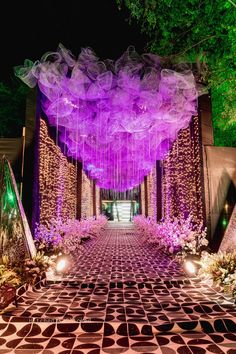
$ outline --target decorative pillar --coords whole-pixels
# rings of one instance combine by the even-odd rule
[[[80,220],[81,218],[81,212],[82,194],[82,164],[81,162],[77,162],[77,196],[76,213],[76,219]]]
[[[92,180],[93,186],[92,185],[93,190],[92,195],[93,193],[93,216],[97,217],[96,206],[96,185],[94,180]]]
[[[156,210],[157,222],[161,220],[162,218],[162,163],[159,159],[157,162],[156,160]]]
[[[141,187],[141,183],[139,186],[139,193],[138,197],[139,205],[139,214],[142,215],[143,208],[144,206],[142,204],[142,198]]]
[[[208,232],[208,237],[213,239],[213,235],[212,220],[213,220],[211,203],[210,202],[210,197],[209,178],[208,171],[207,150],[207,146],[214,146],[214,136],[212,120],[211,99],[210,93],[199,97],[198,102],[198,113],[201,127],[200,131],[202,147],[201,162],[202,167],[203,171],[201,182],[203,187],[204,209],[204,219],[205,217],[204,223],[206,224]]]
[[[147,176],[145,176],[144,179],[144,191],[145,199],[144,197],[145,201],[145,209],[144,207],[145,211],[145,215],[147,218],[148,214],[148,189],[147,180]]]

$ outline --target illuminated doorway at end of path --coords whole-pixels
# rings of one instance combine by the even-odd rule
[[[125,200],[102,200],[102,213],[107,216],[107,217],[109,221],[124,222],[130,222],[132,221],[134,216],[138,214],[139,214],[139,204],[137,201]]]

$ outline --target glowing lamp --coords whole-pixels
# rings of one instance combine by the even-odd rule
[[[14,196],[12,192],[8,192],[7,196],[9,201],[12,202],[14,200]]]
[[[195,275],[197,271],[197,268],[193,261],[188,260],[188,261],[185,262],[184,267],[188,274],[189,273],[191,275]]]
[[[228,222],[225,218],[222,220],[222,224],[224,228],[227,226]]]
[[[58,257],[56,263],[56,268],[55,266],[56,272],[57,274],[66,273],[70,264],[69,259],[67,256],[63,255],[62,255]]]
[[[191,276],[193,276],[197,275],[198,271],[200,267],[200,257],[197,255],[191,255],[185,260],[184,264],[184,268],[187,273]]]
[[[64,270],[66,266],[66,262],[67,263],[65,259],[61,259],[60,262],[59,260],[56,266],[57,273],[58,272],[60,272]]]

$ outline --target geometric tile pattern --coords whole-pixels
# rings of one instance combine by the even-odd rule
[[[219,353],[236,354],[236,308],[231,298],[195,278],[190,278],[184,273],[179,264],[174,262],[154,245],[144,243],[134,232],[131,226],[125,227],[110,224],[101,237],[84,243],[83,253],[77,260],[74,254],[75,263],[69,274],[60,281],[48,282],[46,286],[36,289],[29,289],[18,296],[18,307],[7,311],[0,319],[0,353],[42,353],[46,354],[59,353],[69,354],[84,353],[135,353],[190,354]]]

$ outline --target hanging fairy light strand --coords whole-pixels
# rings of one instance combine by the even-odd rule
[[[153,54],[138,55],[133,47],[129,47],[127,51],[116,61],[106,60],[101,62],[91,49],[87,48],[83,49],[77,59],[60,44],[58,50],[44,55],[41,60],[34,63],[27,59],[24,66],[15,68],[16,75],[32,88],[37,84],[43,95],[42,100],[42,107],[48,118],[50,124],[57,127],[60,141],[65,144],[67,155],[80,160],[89,177],[95,180],[98,186],[119,191],[124,191],[139,185],[152,169],[156,161],[163,158],[176,138],[179,130],[188,126],[192,116],[196,113],[198,92],[193,75],[190,70],[179,72],[163,68],[161,58]]]
[[[162,187],[163,207],[162,214],[165,219],[176,217],[180,219],[185,219],[190,214],[193,216],[193,221],[199,224],[204,222],[204,206],[203,197],[202,174],[201,158],[200,129],[199,116],[194,116],[189,127],[180,131],[176,140],[166,158],[163,162],[163,176]]]
[[[147,178],[147,182],[148,192],[147,192],[149,196],[148,201],[148,215],[156,220],[157,216],[157,203],[161,203],[159,202],[161,201],[157,200],[157,191],[156,187],[157,185],[156,166],[154,166],[151,172]]]
[[[60,149],[49,135],[47,126],[44,120],[40,119],[39,140],[39,205],[40,213],[39,224],[50,225],[52,219],[56,219],[64,221],[68,219],[72,219],[76,217],[76,167],[71,163],[67,159],[63,154]]]

